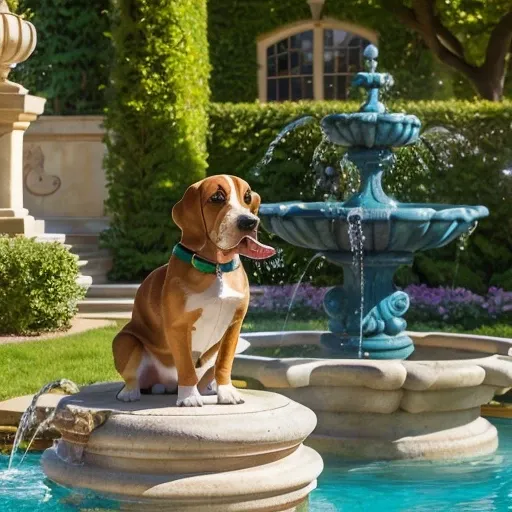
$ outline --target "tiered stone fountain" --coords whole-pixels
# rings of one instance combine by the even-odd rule
[[[324,359],[279,359],[239,356],[235,365],[235,375],[265,389],[276,390],[310,407],[317,413],[318,425],[309,443],[320,449],[352,457],[383,458],[446,458],[476,455],[494,451],[497,446],[497,430],[480,415],[480,406],[512,386],[512,360],[509,356],[510,342],[506,340],[436,334],[416,335],[405,332],[406,323],[403,317],[410,305],[406,293],[393,289],[393,276],[398,266],[412,263],[414,252],[442,247],[472,228],[477,220],[488,215],[486,207],[436,204],[402,204],[388,197],[381,186],[382,174],[394,163],[392,148],[412,144],[418,139],[421,123],[415,116],[388,112],[379,100],[379,88],[392,83],[390,75],[375,72],[378,50],[371,45],[364,50],[369,72],[357,74],[353,83],[368,90],[368,99],[357,113],[328,115],[320,124],[330,142],[348,147],[347,158],[358,167],[361,177],[360,190],[345,202],[292,202],[261,205],[260,214],[267,229],[293,245],[314,250],[343,269],[344,283],[331,289],[326,295],[324,304],[329,320],[330,332],[260,333],[245,336],[253,345],[267,346],[315,344],[323,347]],[[360,242],[362,265],[353,265],[353,253]]]

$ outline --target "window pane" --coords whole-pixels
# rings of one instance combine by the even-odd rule
[[[347,97],[347,75],[338,75],[336,78],[336,98],[339,99],[346,99]]]
[[[291,81],[291,101],[295,101],[299,100],[303,98],[302,86],[302,82],[301,78],[292,78]]]
[[[267,63],[268,75],[270,77],[276,76],[276,61],[275,57],[271,57],[267,59]]]
[[[277,56],[278,64],[278,75],[288,75],[288,53],[284,53],[286,54],[281,54]]]
[[[290,68],[291,74],[300,74],[300,57],[298,52],[295,51],[290,53]]]
[[[361,65],[361,57],[360,59],[361,53],[361,49],[359,48],[351,48],[349,51],[349,65],[351,66],[355,66],[356,70],[357,68],[358,70]]]
[[[275,45],[272,45],[267,48],[267,57],[269,57],[275,54]]]
[[[328,100],[333,99],[335,98],[334,93],[334,83],[335,77],[331,76],[325,76],[324,79],[324,98]]]
[[[312,74],[313,72],[313,53],[311,52],[306,52],[302,54],[301,65],[301,74],[305,75],[306,74]]]
[[[334,54],[331,50],[328,50],[324,51],[324,72],[327,73],[333,73],[334,71]]]
[[[313,81],[311,77],[302,77],[303,83],[304,99],[314,99],[313,94]]]
[[[324,47],[332,47],[333,45],[333,30],[326,30],[328,29],[324,30]]]
[[[335,61],[336,65],[335,66],[336,72],[341,73],[339,72],[343,73],[347,72],[346,50],[336,50],[335,55]]]
[[[276,92],[277,81],[274,79],[270,80],[267,80],[267,101],[276,101],[277,99],[277,90]]]
[[[282,40],[277,43],[277,52],[280,53],[288,51],[288,38]]]
[[[347,32],[340,30],[336,30],[334,31],[333,32],[333,46],[338,47],[345,46],[348,39],[349,34]]]
[[[278,78],[278,101],[284,101],[289,99],[289,81],[291,81],[287,78],[283,78],[285,79],[280,78],[279,80]]]
[[[352,47],[361,47],[362,43],[362,39],[356,36],[354,37],[352,37],[349,43],[349,46]]]
[[[310,30],[300,34],[300,37],[301,41],[300,46],[303,51],[311,51],[313,47],[313,32],[314,31]]]

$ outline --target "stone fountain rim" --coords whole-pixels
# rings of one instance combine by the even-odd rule
[[[265,388],[297,388],[309,386],[360,387],[384,391],[390,391],[402,389],[410,391],[437,391],[476,387],[486,385],[499,389],[510,388],[512,384],[512,340],[505,338],[458,334],[436,333],[420,333],[408,332],[417,347],[443,348],[483,353],[481,357],[466,359],[440,360],[403,360],[292,358],[276,358],[241,354],[236,357],[234,375],[239,378],[250,377],[260,381]],[[289,331],[283,334],[279,332],[264,332],[243,334],[244,339],[249,342],[258,339],[258,346],[275,346],[276,338],[281,346],[315,344],[326,331]]]

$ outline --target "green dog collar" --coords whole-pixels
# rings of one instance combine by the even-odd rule
[[[173,254],[180,260],[190,264],[197,270],[203,273],[211,274],[218,273],[231,272],[237,269],[240,265],[239,259],[234,259],[227,263],[217,264],[204,259],[198,256],[180,243],[173,248]]]

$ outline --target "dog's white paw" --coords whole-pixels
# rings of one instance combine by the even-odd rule
[[[198,390],[196,386],[178,386],[178,396],[176,405],[186,407],[203,407],[203,401],[201,395]]]
[[[217,385],[217,394],[218,400],[217,400],[219,404],[238,404],[245,403],[237,389],[231,384],[225,385]]]
[[[218,389],[215,379],[213,381],[209,383],[207,387],[203,390],[201,394],[204,396],[210,396],[217,395]]]
[[[141,397],[140,389],[138,387],[133,389],[130,389],[126,387],[128,386],[124,386],[124,388],[118,393],[117,398],[119,400],[125,402],[132,402],[139,401]]]

